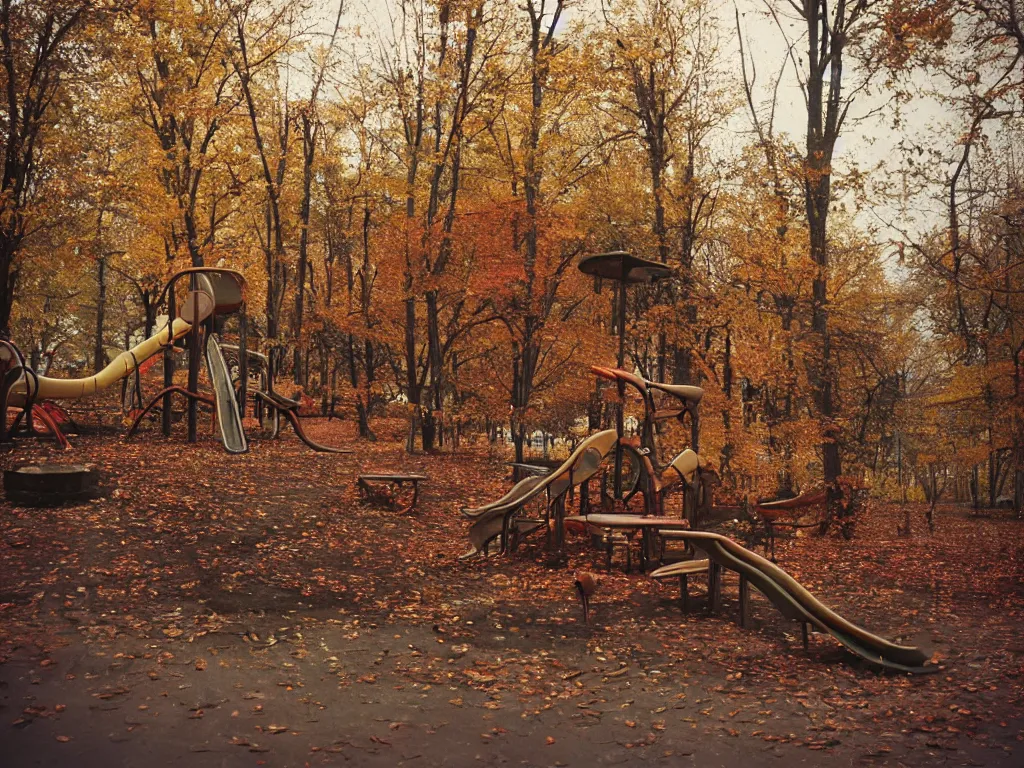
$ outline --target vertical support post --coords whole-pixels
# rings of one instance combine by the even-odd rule
[[[190,322],[188,366],[188,388],[191,393],[197,393],[198,389],[200,333],[199,323],[199,298],[193,296],[193,317],[184,319]],[[187,439],[190,444],[198,441],[197,428],[197,415],[198,401],[193,397],[189,397],[187,404],[187,426],[188,432]],[[191,284],[191,291],[197,290],[197,284],[193,276]]]
[[[688,574],[684,573],[680,573],[680,597],[681,609],[683,613],[688,613],[689,605]]]
[[[801,622],[802,634],[802,642],[804,650],[807,651],[809,648],[809,641],[808,622]]]
[[[239,377],[238,404],[240,416],[244,418],[246,413],[247,401],[248,367],[247,347],[248,341],[248,325],[245,305],[243,301],[239,314]]]
[[[551,509],[552,501],[550,497],[550,489],[544,492],[546,496],[545,513],[545,547],[547,550],[551,550],[553,542],[551,523]]]
[[[717,610],[719,594],[720,568],[718,564],[712,561],[709,565],[708,579],[709,583],[708,594],[708,613],[712,614]]]
[[[614,497],[617,501],[622,499],[622,451],[621,442],[624,431],[624,414],[625,382],[620,379],[617,383],[618,402],[616,412],[616,427],[618,438],[616,445],[614,468]],[[625,342],[626,286],[625,280],[617,283],[618,295],[618,326],[619,344],[617,362],[617,367],[624,370],[625,352]]]
[[[168,292],[168,337],[164,352],[163,368],[164,372],[164,389],[168,390],[173,384],[174,365],[173,350],[173,324],[176,312],[175,286],[172,282]],[[162,413],[162,430],[164,437],[171,437],[171,422],[172,396],[170,392],[163,396]]]
[[[554,503],[554,522],[555,526],[554,537],[554,542],[555,550],[560,554],[564,548],[564,528],[565,506],[565,493],[557,498]]]

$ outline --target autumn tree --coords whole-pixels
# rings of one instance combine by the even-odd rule
[[[60,108],[62,95],[68,82],[88,66],[91,49],[85,33],[88,21],[100,13],[96,3],[71,0],[33,0],[26,2],[4,0],[0,5],[0,44],[3,50],[2,84],[4,93],[0,129],[4,147],[4,167],[0,191],[0,332],[8,333],[20,268],[19,258],[25,241],[56,213],[43,206],[52,165],[46,153],[48,133],[54,112]]]
[[[699,379],[699,366],[692,364],[702,335],[697,329],[695,261],[714,214],[718,179],[707,163],[709,135],[727,119],[732,107],[721,83],[723,76],[715,22],[707,3],[660,0],[640,0],[613,6],[605,16],[609,29],[605,53],[610,63],[612,116],[629,136],[639,143],[645,159],[650,210],[651,245],[659,261],[678,266],[678,279],[660,284],[652,297],[637,293],[641,312],[655,316],[659,304],[676,308],[674,327],[670,329],[666,318],[656,322],[653,363],[640,362],[653,378],[688,383]]]

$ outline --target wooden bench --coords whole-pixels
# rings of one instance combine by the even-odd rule
[[[427,476],[416,474],[379,474],[360,474],[357,479],[357,485],[362,496],[369,501],[380,499],[382,494],[375,492],[371,485],[373,483],[384,483],[390,486],[395,485],[399,486],[409,483],[413,485],[413,497],[405,512],[413,509],[418,499],[420,481],[428,480]]]
[[[688,612],[689,604],[688,578],[689,574],[705,573],[709,572],[709,560],[685,560],[660,567],[650,574],[651,578],[658,580],[679,576],[680,585],[680,602],[683,613]]]

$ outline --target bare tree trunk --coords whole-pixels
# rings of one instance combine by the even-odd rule
[[[104,256],[100,256],[97,260],[97,271],[98,291],[96,313],[96,335],[94,349],[94,369],[97,373],[104,367],[106,358],[103,341],[105,318],[107,284],[106,277],[106,260]]]

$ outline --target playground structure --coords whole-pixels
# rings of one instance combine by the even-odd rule
[[[599,377],[635,389],[641,398],[644,407],[640,436],[619,438],[619,449],[625,460],[622,464],[620,485],[624,494],[623,501],[627,504],[637,492],[643,494],[645,513],[649,515],[663,515],[665,495],[680,484],[684,490],[683,517],[693,523],[711,504],[712,486],[716,478],[708,463],[696,452],[699,445],[699,425],[697,410],[704,393],[700,387],[689,385],[668,385],[650,381],[624,370],[592,366],[591,371]],[[691,444],[664,466],[660,465],[657,439],[657,424],[670,419],[684,425],[688,415],[691,423]],[[659,408],[654,398],[655,392],[660,392],[677,402]]]
[[[618,435],[614,429],[596,433],[584,440],[561,466],[545,475],[529,477],[520,481],[505,495],[493,502],[478,508],[462,509],[463,515],[473,520],[469,533],[471,549],[461,557],[465,559],[480,554],[487,554],[491,543],[501,537],[500,553],[514,552],[523,537],[543,527],[547,532],[549,545],[560,551],[564,542],[565,499],[570,490],[590,480],[600,469],[605,460],[617,445]],[[529,502],[544,494],[544,517],[540,519],[523,518],[521,514]]]
[[[673,272],[667,265],[639,258],[622,251],[613,251],[585,257],[577,264],[579,271],[594,277],[597,282],[595,288],[599,287],[600,281],[606,279],[617,283],[617,310],[616,314],[618,342],[617,369],[625,369],[625,347],[626,325],[625,321],[627,308],[626,296],[627,288],[631,285],[652,283],[670,276]],[[614,497],[617,501],[623,497],[622,447],[620,443],[616,446],[614,470]],[[618,380],[619,399],[616,411],[616,430],[621,439],[624,432],[624,408],[625,380]]]
[[[133,436],[147,414],[159,407],[163,434],[170,437],[172,425],[172,401],[175,395],[186,398],[187,439],[191,444],[198,440],[197,420],[199,403],[212,408],[221,441],[228,453],[245,453],[249,446],[242,422],[248,395],[248,362],[267,358],[247,349],[248,324],[245,309],[245,280],[241,272],[217,267],[195,267],[173,274],[154,304],[166,308],[166,320],[153,335],[121,354],[95,375],[77,379],[58,379],[41,376],[26,364],[24,356],[12,342],[0,339],[0,404],[20,409],[9,430],[5,419],[0,428],[0,440],[4,440],[20,430],[36,436],[35,419],[65,448],[70,446],[60,426],[71,422],[70,416],[51,400],[75,400],[87,397],[133,375],[132,397],[140,404],[126,437]],[[296,414],[301,403],[278,394],[273,390],[273,368],[269,365],[259,375],[256,388],[250,393],[259,416],[273,425],[271,437],[277,437],[280,415],[284,415],[305,445],[317,451],[340,453],[349,451],[319,444],[307,436]],[[163,354],[163,388],[143,406],[141,395],[141,371]],[[175,346],[185,346],[188,354],[186,386],[174,383]],[[238,317],[238,345],[221,344],[220,334],[230,316]],[[200,360],[205,361],[213,396],[199,393]],[[234,351],[238,358],[237,376],[232,376],[223,352]],[[185,294],[179,306],[178,297]]]
[[[617,389],[615,429],[596,433],[584,441],[562,465],[541,476],[519,480],[508,493],[492,503],[475,509],[463,509],[463,514],[473,520],[469,533],[471,548],[463,557],[489,553],[490,545],[500,537],[500,554],[514,552],[521,538],[543,526],[547,529],[548,545],[561,552],[564,541],[565,497],[581,485],[581,513],[589,510],[589,480],[597,474],[609,453],[614,454],[612,498],[626,506],[638,491],[643,495],[645,512],[652,517],[664,515],[664,495],[675,486],[684,486],[684,519],[696,518],[698,505],[710,505],[711,471],[697,452],[699,441],[698,405],[704,394],[700,387],[654,383],[625,370],[626,290],[631,285],[654,282],[672,275],[668,265],[642,259],[618,250],[582,258],[578,265],[579,270],[600,280],[617,282],[617,307],[618,363],[616,368],[593,366],[590,370],[600,378],[615,382]],[[659,465],[656,422],[674,418],[682,424],[689,414],[691,426],[691,446],[681,452],[665,467]],[[641,395],[644,413],[639,439],[625,438],[625,392],[628,384]],[[529,519],[522,516],[526,504],[544,494],[544,519]],[[674,407],[658,409],[652,393],[656,390],[675,400]],[[607,484],[602,482],[601,493],[606,498]],[[552,535],[552,510],[554,510],[554,529]]]
[[[704,391],[697,386],[657,384],[623,370],[594,366],[591,370],[601,378],[635,388],[641,396],[644,408],[641,433],[638,438],[624,437],[618,429],[602,431],[589,437],[559,466],[544,475],[527,478],[516,483],[510,491],[499,499],[481,507],[463,510],[463,515],[472,520],[469,535],[471,548],[463,557],[489,552],[490,545],[501,537],[500,554],[513,553],[523,537],[543,527],[548,530],[548,545],[560,551],[564,541],[565,504],[568,494],[577,486],[584,488],[599,473],[606,458],[615,454],[614,487],[622,493],[622,502],[626,506],[638,492],[642,495],[645,515],[664,520],[666,494],[677,488],[683,489],[683,509],[681,517],[691,523],[698,518],[700,510],[711,504],[711,488],[717,476],[707,463],[692,448],[684,448],[664,468],[658,464],[655,422],[671,418],[681,422],[690,415],[693,441],[697,439],[698,422],[695,413]],[[544,493],[544,519],[523,517],[527,504]],[[655,389],[677,400],[677,406],[657,409],[652,393]],[[590,493],[581,493],[582,512],[587,510]],[[605,482],[601,487],[601,494],[607,498]]]
[[[864,630],[830,610],[777,565],[717,533],[689,529],[711,505],[711,491],[718,474],[699,456],[699,404],[704,394],[701,387],[655,383],[624,369],[625,287],[631,282],[650,282],[667,274],[667,267],[618,252],[586,258],[578,265],[583,272],[618,281],[619,367],[592,366],[592,373],[617,385],[616,429],[595,433],[582,442],[563,463],[546,474],[519,480],[504,496],[484,506],[461,510],[472,521],[469,530],[470,548],[461,558],[489,554],[490,545],[500,541],[499,553],[512,553],[525,535],[542,528],[547,532],[547,547],[562,553],[566,524],[575,524],[607,541],[609,570],[614,536],[624,537],[627,555],[634,535],[641,531],[641,565],[645,568],[663,537],[686,542],[691,557],[695,549],[705,553],[707,560],[688,559],[653,572],[652,577],[678,576],[684,605],[688,602],[687,576],[707,572],[709,613],[720,603],[722,570],[736,571],[740,578],[741,625],[745,625],[751,583],[788,618],[801,622],[806,649],[809,626],[830,634],[851,652],[875,665],[910,673],[935,671],[921,649],[895,644]],[[566,499],[576,485],[585,490],[610,455],[615,455],[612,473],[614,498],[627,505],[636,493],[643,494],[645,515],[589,514],[588,493],[580,492],[581,515],[566,517]],[[666,466],[660,466],[657,440],[658,424],[671,419],[684,426],[688,416],[691,427],[690,446],[677,454]],[[774,558],[774,528],[788,512],[825,500],[812,493],[795,499],[756,503],[752,506],[763,518]],[[633,388],[641,398],[644,413],[638,437],[624,437],[625,388]],[[683,510],[680,519],[665,518],[665,494],[675,486],[684,488]],[[525,517],[526,504],[542,498],[545,510],[542,518]],[[578,575],[576,583],[588,619],[590,591],[583,590]],[[669,403],[656,403],[655,394],[667,396]]]
[[[225,373],[216,343],[214,320],[217,316],[235,313],[244,307],[244,279],[239,272],[214,268],[193,268],[175,274],[166,285],[157,303],[168,306],[167,320],[155,334],[134,347],[121,353],[104,368],[92,376],[76,379],[58,379],[40,376],[25,363],[24,357],[13,343],[5,340],[0,347],[0,364],[3,374],[0,404],[21,409],[13,424],[16,429],[24,419],[26,430],[34,434],[32,419],[38,416],[63,447],[68,445],[58,423],[41,404],[43,400],[75,400],[90,396],[137,372],[142,363],[163,351],[165,388],[159,396],[163,398],[165,435],[171,433],[170,402],[174,392],[189,398],[188,417],[190,442],[196,440],[197,401],[214,404],[220,418],[222,437],[229,451],[242,452],[247,449],[238,410],[233,398],[227,399],[221,385]],[[215,391],[213,399],[198,395],[198,362],[200,332],[204,323],[208,326],[213,343],[207,345],[207,361]],[[189,380],[187,389],[173,385],[173,345],[189,337]],[[187,276],[190,280],[190,289],[179,309],[174,297],[177,281]]]
[[[801,623],[804,644],[807,648],[809,627],[829,634],[851,652],[874,665],[902,672],[923,673],[936,671],[920,648],[896,644],[869,632],[832,611],[778,566],[719,533],[691,530],[687,509],[695,514],[699,504],[711,502],[705,475],[714,475],[695,452],[687,447],[664,470],[656,466],[655,423],[666,418],[682,419],[689,413],[696,431],[695,410],[703,394],[699,387],[658,385],[622,370],[594,367],[594,372],[603,378],[627,383],[641,394],[646,410],[639,440],[627,442],[616,430],[604,430],[585,439],[562,465],[547,474],[522,479],[502,497],[489,504],[462,512],[472,520],[469,532],[471,548],[461,558],[488,554],[489,546],[500,540],[500,553],[513,553],[522,537],[542,528],[547,532],[548,547],[562,551],[566,524],[578,524],[592,532],[601,531],[608,537],[619,531],[626,539],[627,552],[635,533],[642,533],[640,556],[642,568],[651,560],[661,536],[684,541],[693,550],[701,550],[706,560],[690,559],[654,570],[652,578],[679,577],[683,606],[688,605],[688,575],[708,573],[708,611],[712,613],[721,602],[722,571],[735,571],[740,577],[740,623],[746,625],[750,584],[764,594],[787,618]],[[637,491],[644,494],[645,515],[615,514],[584,514],[566,517],[566,498],[573,487],[584,486],[598,474],[607,458],[619,447],[630,462],[617,465],[626,503]],[[664,517],[664,492],[673,485],[683,485],[686,499],[681,519]],[[792,499],[760,504],[767,511],[799,509],[823,500],[823,490]],[[652,391],[665,392],[681,402],[681,407],[658,409],[653,402]],[[533,499],[544,500],[544,517],[529,519],[522,512]],[[589,596],[581,596],[587,616]],[[637,467],[636,473],[627,472],[627,465]]]
[[[0,402],[3,406],[3,418],[0,422],[0,442],[6,442],[14,435],[23,432],[32,436],[41,434],[35,427],[36,419],[42,424],[47,434],[51,435],[65,451],[71,447],[64,433],[63,425],[75,426],[70,414],[58,405],[48,401],[37,401],[34,393],[38,392],[40,378],[26,362],[22,352],[9,340],[0,340]],[[12,405],[19,409],[10,428],[7,423],[7,410]],[[25,391],[16,398],[11,395],[21,384]]]

